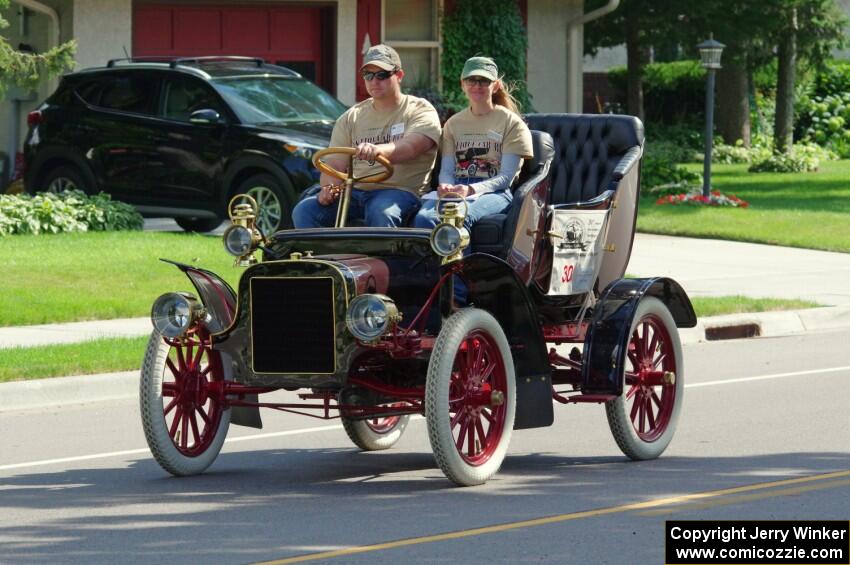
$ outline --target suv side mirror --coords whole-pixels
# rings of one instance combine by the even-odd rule
[[[217,111],[210,109],[201,109],[195,111],[190,114],[189,121],[195,124],[218,124],[223,122],[220,115]]]

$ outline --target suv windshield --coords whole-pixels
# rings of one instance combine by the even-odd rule
[[[222,78],[213,80],[212,84],[229,104],[243,124],[281,123],[320,120],[335,121],[346,108],[329,94],[310,82],[302,79],[267,77]]]

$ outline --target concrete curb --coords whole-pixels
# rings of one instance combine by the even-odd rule
[[[113,400],[123,400],[137,396],[139,387],[139,370],[131,371],[90,375],[61,377],[26,381],[20,381],[0,384],[0,413],[16,410],[25,410]]]
[[[850,327],[850,305],[798,310],[738,314],[701,318],[695,328],[680,330],[680,337],[683,344],[688,344],[727,339],[750,337],[774,337],[799,334],[814,331],[820,331]]]
[[[123,400],[138,397],[139,370],[92,375],[62,377],[0,384],[0,413],[15,410],[25,410],[112,400]],[[730,315],[702,318],[696,327],[680,330],[680,337],[683,345],[713,341],[710,336],[715,335],[715,339],[733,339],[737,337],[774,337],[843,328],[850,328],[850,305],[802,310]],[[150,332],[146,326],[144,333]],[[143,319],[149,325],[149,320]]]

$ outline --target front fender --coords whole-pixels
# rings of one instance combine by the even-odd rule
[[[517,382],[517,401],[514,428],[518,429],[547,426],[553,423],[551,368],[542,331],[537,319],[536,312],[527,289],[511,266],[499,258],[483,253],[474,253],[461,260],[459,274],[468,287],[468,302],[492,314],[500,323],[511,347]]]
[[[236,308],[236,294],[229,284],[213,272],[170,260],[160,259],[164,262],[175,265],[179,269],[188,277],[197,291],[200,298],[211,318],[207,324],[210,334],[219,333],[230,326],[234,319]]]
[[[236,308],[236,295],[230,285],[213,272],[170,260],[160,259],[174,265],[187,276],[195,288],[210,317],[207,326],[211,334],[219,333],[230,326],[234,319]],[[244,406],[231,407],[231,424],[258,428],[262,428],[262,422],[258,407]],[[229,355],[225,352],[220,352],[226,380],[232,380],[233,364]],[[245,400],[257,402],[257,395],[246,395]]]
[[[687,328],[696,326],[697,318],[690,301],[684,289],[673,279],[659,277],[642,279],[618,279],[608,285],[599,298],[584,343],[584,362],[582,366],[582,392],[586,394],[622,394],[624,370],[631,329],[638,304],[644,296],[652,296],[662,301],[670,311],[677,326]]]

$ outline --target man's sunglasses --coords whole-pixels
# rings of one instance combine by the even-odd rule
[[[398,71],[390,71],[382,70],[377,72],[363,71],[361,74],[362,78],[367,81],[371,81],[375,78],[381,81],[387,80],[389,78],[394,75]]]
[[[482,86],[486,87],[490,85],[493,81],[489,79],[485,78],[479,78],[467,78],[463,79],[464,83],[471,86],[473,85],[478,86]]]

